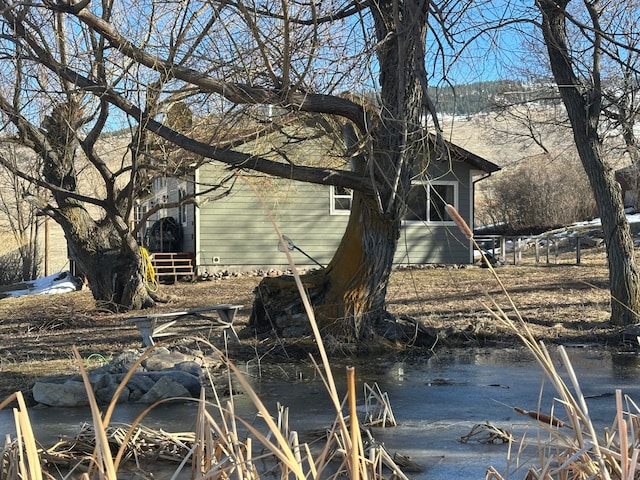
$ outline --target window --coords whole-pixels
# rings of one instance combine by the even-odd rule
[[[139,223],[144,215],[147,213],[148,208],[146,204],[136,204],[134,208],[134,222]]]
[[[154,191],[158,191],[163,188],[167,187],[167,181],[166,177],[156,177],[154,180]]]
[[[452,221],[444,208],[446,204],[450,204],[457,208],[457,182],[416,182],[411,187],[408,197],[407,204],[408,210],[404,221],[413,222],[446,223]]]
[[[134,225],[137,226],[142,220],[143,216],[147,213],[148,209],[147,204],[136,204],[134,208]],[[146,230],[146,225],[143,225],[142,228],[138,229],[136,234],[136,238],[139,245],[143,245],[143,241]]]
[[[187,221],[187,207],[186,203],[181,203],[178,208],[178,222],[183,225],[186,225]],[[178,193],[179,202],[181,202],[186,198],[187,194],[185,188],[179,188]]]
[[[331,196],[330,213],[332,214],[341,215],[339,214],[347,215],[350,213],[352,204],[352,191],[343,187],[333,186],[331,188]]]

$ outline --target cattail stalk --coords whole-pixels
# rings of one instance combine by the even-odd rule
[[[455,208],[455,207],[449,204],[445,204],[445,211],[453,221],[458,227],[465,237],[470,240],[473,238],[473,233],[464,219],[460,215]]]

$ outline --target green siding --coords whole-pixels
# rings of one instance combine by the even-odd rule
[[[265,208],[268,208],[282,234],[290,238],[296,246],[323,265],[330,261],[343,235],[348,219],[348,215],[330,215],[330,187],[283,180],[261,180],[249,179],[264,196],[264,206],[251,188],[245,181],[237,181],[230,195],[222,199],[204,204],[199,210],[198,266],[205,268],[238,268],[243,269],[277,267],[287,268],[287,256],[278,249],[278,236]],[[399,264],[452,263],[456,264],[469,263],[472,259],[469,242],[453,224],[432,224],[424,223],[404,225],[394,261]],[[472,192],[470,171],[467,165],[461,162],[454,162],[447,171],[435,171],[432,175],[440,181],[458,181],[458,209],[463,218],[470,218],[472,210]],[[204,183],[215,182],[217,170],[212,165],[200,169],[200,181]],[[298,266],[315,266],[314,262],[297,250],[290,252]]]
[[[278,235],[269,215],[273,218],[281,233],[291,239],[297,247],[322,264],[329,262],[344,232],[348,219],[347,215],[329,215],[330,191],[328,187],[281,180],[276,182],[280,187],[275,193],[270,185],[263,205],[249,186],[243,182],[237,182],[231,194],[223,199],[209,203],[200,209],[199,230],[199,265],[254,267],[287,266],[287,256],[278,249]],[[315,264],[296,249],[291,252],[297,265],[313,265]],[[202,171],[202,181],[207,173]]]
[[[450,222],[444,224],[423,222],[404,225],[394,261],[401,265],[434,263],[453,264],[466,264],[472,261],[471,242],[463,236],[456,225]],[[456,181],[458,185],[458,198],[457,209],[461,216],[472,226],[470,219],[472,217],[473,187],[470,168],[464,162],[456,162],[440,164],[433,162],[429,168],[429,178],[440,181]]]

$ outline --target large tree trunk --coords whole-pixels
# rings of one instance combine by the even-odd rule
[[[354,192],[353,205],[346,231],[332,260],[327,267],[304,276],[303,282],[313,304],[316,319],[322,332],[344,339],[359,341],[370,338],[375,331],[389,337],[384,330],[391,330],[385,308],[385,298],[406,205],[414,162],[423,161],[425,153],[425,136],[422,128],[424,108],[424,45],[426,34],[426,11],[422,2],[414,0],[399,3],[383,0],[371,8],[380,45],[378,56],[380,67],[381,101],[379,117],[367,132],[361,132],[368,140],[367,156],[357,159],[355,171],[369,175],[376,186],[374,195]],[[308,322],[291,278],[267,279],[257,288],[252,323],[258,327],[274,328],[281,334],[299,335],[306,330]]]
[[[155,303],[147,287],[146,280],[143,276],[142,256],[136,241],[130,233],[117,232],[121,229],[115,227],[111,221],[105,221],[98,225],[80,205],[53,212],[53,216],[63,228],[68,246],[70,258],[75,262],[80,271],[86,278],[94,298],[102,307],[115,311],[122,311],[152,307]]]
[[[635,262],[634,246],[629,224],[625,216],[620,186],[616,183],[614,173],[605,158],[602,141],[598,133],[598,126],[601,113],[602,95],[600,85],[600,56],[599,45],[594,45],[591,77],[592,85],[583,85],[574,72],[567,43],[565,9],[569,0],[556,1],[538,0],[538,4],[543,15],[543,24],[542,29],[550,60],[550,64],[571,124],[575,142],[580,158],[592,188],[601,219],[608,259],[611,297],[611,320],[613,324],[624,325],[638,322],[640,312],[640,274]]]
[[[43,123],[51,150],[42,152],[44,177],[50,184],[60,187],[52,191],[58,207],[48,206],[44,209],[63,229],[67,241],[70,258],[75,262],[87,280],[94,297],[102,307],[117,311],[145,308],[155,304],[147,289],[142,273],[142,257],[138,246],[116,204],[114,191],[106,192],[107,199],[103,201],[104,218],[99,221],[94,220],[85,207],[73,194],[78,192],[79,179],[76,169],[76,151],[78,143],[74,127],[82,115],[79,103],[71,99],[55,106]]]
[[[620,185],[616,182],[614,174],[603,160],[602,145],[594,140],[588,141],[582,134],[575,137],[579,145],[580,156],[584,167],[591,184],[601,220],[607,254],[611,299],[611,322],[617,325],[627,325],[639,322],[640,306],[640,276],[635,259],[634,244],[629,223],[626,218],[624,210]]]
[[[384,320],[386,291],[398,239],[400,221],[380,213],[377,205],[370,198],[355,194],[350,218],[341,242],[330,264],[324,268],[302,276],[303,285],[314,307],[314,313],[321,332],[345,340],[355,341],[371,337],[380,320]],[[309,333],[309,325],[300,296],[292,277],[267,278],[257,287],[251,324],[259,328],[275,329],[279,334],[286,336],[298,336]]]

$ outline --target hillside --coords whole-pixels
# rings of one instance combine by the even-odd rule
[[[497,80],[499,81],[478,82],[453,86],[433,86],[428,88],[428,92],[434,103],[438,112],[448,115],[469,116],[496,111],[496,109],[505,105],[526,102],[534,102],[543,107],[554,106],[559,104],[555,89],[550,84],[545,82],[531,83],[514,80]]]

